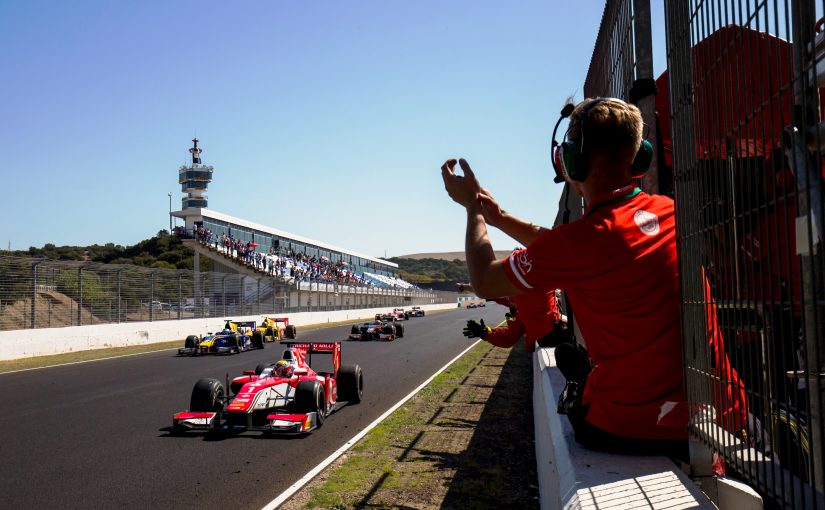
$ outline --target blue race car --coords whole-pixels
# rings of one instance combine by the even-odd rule
[[[264,349],[264,343],[260,337],[253,335],[256,327],[256,321],[231,321],[227,320],[223,330],[214,334],[209,334],[200,339],[194,335],[187,337],[184,348],[178,350],[178,355],[219,354],[234,354],[254,349]]]

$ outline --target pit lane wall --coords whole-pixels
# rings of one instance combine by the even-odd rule
[[[220,318],[205,318],[174,321],[136,322],[55,328],[0,331],[0,361],[96,349],[150,344],[180,339],[181,343],[187,335],[199,335],[222,330],[226,318]],[[299,338],[313,339],[312,335],[300,335],[302,326],[372,318],[378,313],[389,312],[391,308],[380,307],[354,310],[347,310],[291,313],[285,314],[269,314],[273,317],[288,316],[290,323],[298,326]],[[421,305],[422,310],[429,311],[452,309],[456,307],[455,303]],[[241,321],[260,321],[263,315],[252,315],[232,318]],[[319,338],[317,340],[344,340],[342,339]]]

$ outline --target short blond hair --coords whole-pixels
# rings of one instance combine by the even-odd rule
[[[641,113],[637,107],[622,101],[606,99],[590,107],[584,113],[585,107],[599,98],[588,98],[577,105],[573,110],[567,134],[568,139],[578,141],[581,145],[582,151],[587,154],[604,153],[615,158],[628,158],[632,161],[641,144],[644,124]]]

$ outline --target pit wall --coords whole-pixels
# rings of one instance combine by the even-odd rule
[[[0,361],[17,359],[95,349],[141,345],[184,339],[188,335],[200,335],[221,330],[227,318],[202,318],[176,321],[137,322],[54,328],[0,331]],[[391,306],[356,310],[347,310],[316,312],[306,312],[283,314],[272,314],[271,317],[287,316],[290,323],[297,326],[300,340],[302,326],[374,318],[375,314],[391,311]],[[455,303],[420,305],[425,312],[457,308]],[[262,321],[262,314],[231,318],[240,321]],[[307,338],[315,340],[344,340],[341,338]]]

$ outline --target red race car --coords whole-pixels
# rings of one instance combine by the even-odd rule
[[[231,393],[227,394],[223,383],[215,379],[199,379],[192,392],[189,410],[173,415],[173,432],[198,431],[240,431],[253,430],[279,434],[304,434],[319,428],[327,416],[347,404],[357,404],[361,401],[363,389],[363,374],[359,365],[341,365],[341,346],[340,342],[318,343],[295,343],[289,342],[281,360],[273,364],[259,364],[255,371],[244,371],[244,375],[226,383]],[[313,370],[312,364],[321,365],[330,371]]]

